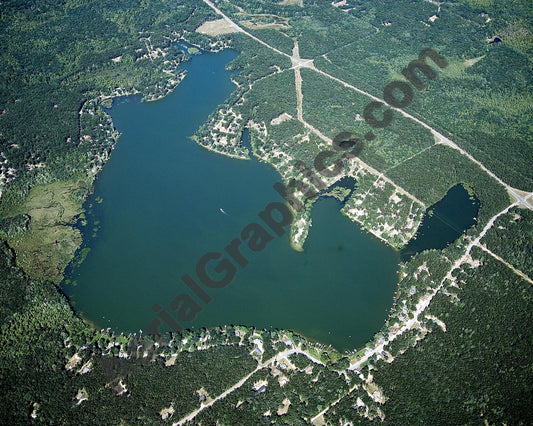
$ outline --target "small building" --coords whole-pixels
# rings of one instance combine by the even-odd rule
[[[257,389],[255,389],[253,390],[259,394],[263,395],[264,394],[266,390],[266,387],[267,386],[263,385]]]

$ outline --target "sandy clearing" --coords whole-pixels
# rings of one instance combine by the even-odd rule
[[[270,124],[273,125],[278,125],[284,122],[293,118],[291,115],[285,112],[283,113],[277,117],[271,120]]]
[[[287,398],[285,398],[282,402],[283,406],[279,407],[277,411],[277,415],[280,416],[285,415],[288,411],[291,404],[291,401]]]
[[[75,353],[69,360],[65,367],[66,370],[71,370],[83,359],[77,354],[79,353]]]
[[[163,409],[159,412],[160,415],[163,421],[169,418],[173,415],[175,411],[172,404],[171,403],[170,407]]]
[[[175,363],[177,358],[177,354],[172,354],[172,355],[169,359],[165,361],[165,365],[166,367],[173,366]]]
[[[280,5],[298,5],[301,7],[303,7],[303,0],[284,0],[278,3]]]
[[[196,29],[196,32],[212,36],[216,36],[226,34],[238,32],[239,31],[223,18],[220,19],[206,22]]]
[[[272,29],[277,30],[289,28],[290,27],[286,24],[276,23],[255,23],[251,21],[247,20],[243,20],[238,22],[248,29],[254,29],[258,30],[265,29]]]
[[[481,56],[476,58],[469,59],[463,62],[466,67],[474,66],[473,65],[483,59],[486,55]]]

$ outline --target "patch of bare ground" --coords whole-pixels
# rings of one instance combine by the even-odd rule
[[[250,20],[246,20],[244,21],[240,21],[240,24],[249,29],[254,29],[258,30],[265,29],[272,29],[276,30],[285,29],[289,27],[289,25],[285,23],[271,23],[255,22]]]
[[[474,66],[473,65],[483,59],[486,55],[482,55],[482,56],[475,58],[469,59],[463,62],[466,67]]]
[[[222,18],[222,19],[204,22],[201,26],[196,29],[196,32],[207,35],[211,36],[215,36],[238,32],[238,30],[229,23],[229,22]]]
[[[283,113],[277,117],[271,120],[270,124],[273,125],[278,125],[284,122],[293,118],[290,114],[283,112],[285,113]]]
[[[331,4],[335,7],[345,6],[347,3],[347,1],[345,0],[340,0],[342,1],[334,2]]]
[[[277,415],[280,416],[285,415],[288,411],[291,404],[291,401],[287,398],[285,398],[282,403],[284,405],[280,407],[279,407],[277,411]]]
[[[301,7],[303,7],[303,0],[284,0],[277,4],[282,5],[298,5]]]

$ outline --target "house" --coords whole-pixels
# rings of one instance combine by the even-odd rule
[[[259,394],[264,394],[268,383],[265,381],[261,381],[254,383],[252,390],[252,391],[256,392]]]

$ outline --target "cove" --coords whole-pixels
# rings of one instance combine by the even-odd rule
[[[121,332],[136,332],[147,326],[156,315],[150,307],[159,303],[169,312],[169,302],[180,293],[193,294],[179,278],[186,273],[195,276],[195,264],[206,252],[221,251],[251,222],[260,222],[258,215],[270,202],[283,201],[272,185],[281,179],[273,168],[254,159],[245,161],[228,158],[202,148],[190,139],[211,112],[228,97],[234,87],[224,66],[237,56],[234,51],[224,51],[216,54],[202,53],[184,65],[189,74],[173,93],[158,102],[141,103],[139,97],[130,97],[115,101],[110,111],[115,125],[122,135],[110,159],[95,183],[95,192],[87,202],[86,225],[81,227],[85,239],[80,254],[90,250],[81,264],[69,267],[63,288],[78,312],[99,327]],[[262,252],[243,251],[250,263],[244,268],[239,268],[235,280],[222,290],[206,289],[213,299],[193,321],[182,324],[187,328],[211,327],[226,324],[240,324],[264,328],[290,329],[340,350],[354,349],[367,342],[382,325],[392,304],[397,281],[398,254],[359,228],[340,213],[341,203],[330,197],[319,199],[312,209],[313,224],[303,253],[291,249],[287,234],[274,238]]]

